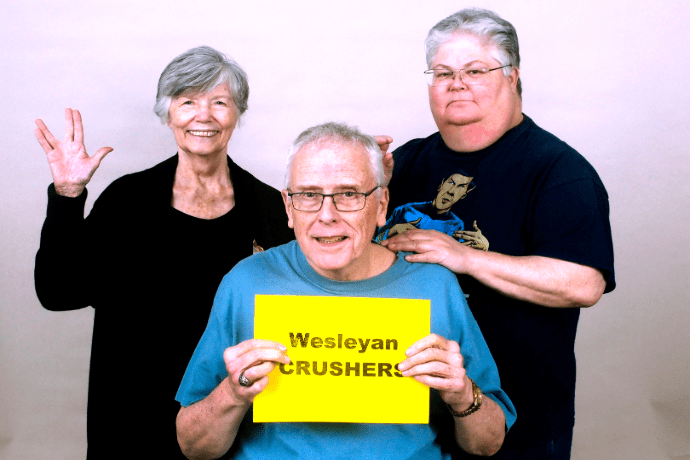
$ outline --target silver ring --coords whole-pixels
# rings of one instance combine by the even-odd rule
[[[245,387],[249,387],[253,384],[252,383],[244,374],[244,371],[242,371],[239,376],[238,381],[241,386]]]

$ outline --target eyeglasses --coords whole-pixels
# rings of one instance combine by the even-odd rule
[[[381,186],[378,185],[373,189],[367,193],[350,191],[330,194],[325,194],[314,192],[302,192],[292,193],[288,191],[288,195],[291,199],[293,208],[298,211],[311,212],[316,212],[320,210],[325,197],[331,197],[337,211],[348,212],[359,211],[363,209],[366,202],[366,198]]]
[[[430,86],[450,86],[455,80],[455,74],[457,73],[461,80],[468,85],[484,83],[489,73],[489,72],[511,66],[510,64],[490,69],[482,68],[469,68],[456,70],[450,69],[432,69],[424,71],[427,77],[427,84]]]

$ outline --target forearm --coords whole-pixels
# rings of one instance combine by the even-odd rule
[[[474,253],[468,253],[470,261],[466,273],[487,286],[509,297],[549,307],[588,307],[594,305],[602,296],[606,284],[601,272],[593,268],[561,260],[538,256],[509,256],[498,253],[468,249]]]
[[[227,378],[205,398],[187,407],[182,407],[179,412],[176,421],[177,436],[178,442],[184,455],[193,460],[198,459],[215,459],[226,453],[233,444],[241,422],[250,405],[234,403],[223,386],[228,384]]]
[[[91,285],[90,275],[93,271],[87,256],[89,247],[93,251],[93,246],[89,240],[91,232],[86,229],[84,217],[84,204],[87,194],[77,199],[65,198],[57,195],[52,185],[48,192],[48,204],[47,215],[41,233],[40,246],[36,256],[34,274],[36,293],[43,306],[47,309],[55,311],[72,310],[89,306],[90,296],[88,292]]]
[[[507,296],[549,307],[587,307],[596,303],[603,293],[606,283],[601,272],[594,268],[562,260],[539,256],[512,256],[467,247],[450,236],[434,230],[415,230],[407,231],[383,242],[390,250],[412,252],[405,257],[409,262],[439,263],[457,274],[465,274],[473,277],[483,284]]]
[[[502,445],[505,437],[505,425],[506,421],[505,416],[500,406],[490,398],[484,395],[481,407],[476,412],[464,417],[453,417],[455,422],[455,433],[456,441],[463,450],[474,455],[490,456],[496,453]],[[467,407],[454,407],[457,413],[468,408]]]

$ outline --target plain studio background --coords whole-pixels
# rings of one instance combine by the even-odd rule
[[[359,1],[337,2],[135,1],[49,2],[5,0],[0,8],[0,86],[2,94],[0,162],[0,459],[76,459],[84,457],[86,396],[93,312],[90,308],[55,314],[42,309],[33,290],[33,266],[51,178],[45,155],[33,136],[34,120],[42,117],[57,138],[64,135],[64,107],[81,109],[85,125],[87,150],[92,153],[105,144],[114,148],[90,183],[87,211],[106,185],[121,175],[152,166],[175,153],[173,135],[152,113],[158,76],[170,59],[193,46],[208,44],[233,57],[248,72],[251,91],[248,111],[228,147],[236,162],[276,188],[281,188],[286,152],[292,140],[306,127],[328,120],[346,121],[372,134],[390,134],[395,140],[393,147],[435,131],[427,100],[423,41],[430,27],[447,15],[473,4],[453,1]],[[566,2],[495,0],[475,4],[493,9],[517,27],[521,46],[524,111],[540,125],[572,145],[596,167],[609,192],[616,261],[618,288],[581,316],[577,342],[578,374],[574,459],[690,459],[690,313],[685,300],[690,297],[689,266],[690,162],[687,158],[690,116],[688,7],[685,1],[637,2],[590,0]],[[112,375],[124,385],[142,385],[142,391],[155,391],[156,381],[140,382],[135,375]],[[167,350],[163,342],[158,349],[142,350],[153,358]],[[534,404],[540,404],[540,383],[533,380]],[[118,410],[127,410],[127,401],[119,401]]]

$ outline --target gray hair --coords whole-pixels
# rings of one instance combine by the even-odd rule
[[[332,146],[335,145],[361,144],[365,149],[368,155],[370,171],[377,185],[385,185],[385,177],[383,163],[383,155],[375,139],[371,136],[362,133],[357,127],[349,126],[344,123],[332,122],[328,122],[307,129],[301,133],[293,143],[288,154],[285,177],[285,188],[288,188],[291,180],[291,169],[295,155],[304,147],[311,144]],[[380,193],[380,188],[376,191]]]
[[[169,63],[160,76],[154,111],[164,125],[168,120],[169,110],[172,99],[186,92],[208,92],[222,84],[228,84],[240,117],[247,110],[248,106],[247,102],[249,94],[247,75],[237,63],[211,47],[201,46],[189,50],[179,55]]]
[[[494,57],[503,66],[509,65],[519,70],[520,62],[518,38],[515,29],[511,23],[503,19],[493,12],[489,10],[477,8],[467,8],[447,17],[438,23],[430,30],[425,43],[427,65],[430,69],[440,46],[449,41],[455,36],[465,33],[471,34],[488,43],[496,49],[497,53]],[[518,77],[517,88],[518,96],[522,94],[521,82]],[[506,77],[510,76],[511,67],[504,67],[503,72]]]

